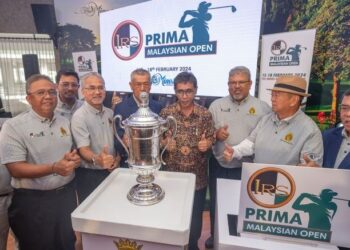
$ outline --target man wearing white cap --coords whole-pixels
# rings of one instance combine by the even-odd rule
[[[295,76],[282,76],[277,79],[271,91],[272,113],[265,116],[261,119],[257,126],[248,137],[239,144],[233,147],[225,145],[224,156],[228,162],[235,158],[239,159],[244,156],[255,154],[254,158],[254,162],[258,163],[292,165],[307,165],[309,166],[322,165],[323,151],[322,135],[319,129],[313,120],[302,112],[300,108],[303,98],[310,96],[306,90],[306,82],[303,78]]]

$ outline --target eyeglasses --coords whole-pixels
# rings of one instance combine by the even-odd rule
[[[74,82],[60,82],[61,86],[65,89],[68,89],[70,87],[75,89],[79,88],[80,85],[78,83]]]
[[[29,92],[28,95],[34,95],[39,97],[43,97],[47,95],[47,93],[50,97],[57,96],[57,91],[55,89],[51,89],[45,90],[46,89],[41,89],[33,92]]]
[[[229,81],[228,84],[231,85],[242,86],[246,83],[251,81],[248,80],[246,81]]]
[[[344,112],[349,112],[350,110],[350,106],[345,105],[341,105],[340,107],[340,111],[346,113]]]
[[[101,92],[105,90],[105,87],[104,86],[100,86],[96,87],[92,86],[88,88],[83,88],[86,90],[90,92],[95,92],[97,90]]]
[[[194,91],[193,89],[188,89],[184,90],[180,89],[181,90],[176,90],[176,94],[181,95],[182,96],[186,94],[187,95],[191,95],[195,92]]]

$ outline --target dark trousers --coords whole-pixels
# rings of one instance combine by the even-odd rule
[[[206,187],[195,191],[193,206],[192,211],[192,215],[190,232],[189,243],[189,250],[195,250],[199,249],[198,246],[198,241],[201,235],[202,225],[202,219],[205,202],[206,195],[206,191]]]
[[[210,205],[210,217],[211,233],[212,237],[214,235],[215,215],[216,192],[216,188],[217,178],[232,179],[237,180],[241,180],[241,176],[242,168],[226,168],[222,167],[213,155],[212,155],[209,161],[209,183]]]
[[[76,169],[77,189],[77,191],[79,203],[81,203],[93,192],[110,173],[108,170],[97,170],[80,167]]]
[[[9,217],[9,224],[17,239],[21,250],[74,250],[75,239],[75,235],[72,228],[71,214],[77,205],[75,192],[74,181],[60,188],[53,190],[45,191],[25,189],[15,189],[13,195],[13,199],[8,211]]]

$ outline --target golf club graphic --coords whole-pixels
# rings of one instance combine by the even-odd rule
[[[348,202],[348,207],[350,207],[350,200],[348,199],[340,198],[334,197],[333,199],[337,200],[346,201]]]
[[[237,10],[235,6],[231,5],[227,5],[229,6],[221,6],[209,8],[209,10],[215,9],[230,8],[232,13],[236,12],[236,10]]]

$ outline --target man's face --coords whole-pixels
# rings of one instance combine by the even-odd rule
[[[292,109],[292,104],[294,100],[293,99],[293,95],[289,93],[278,91],[272,91],[271,96],[272,111],[273,111],[278,114],[282,114],[287,113]]]
[[[189,107],[193,104],[194,98],[196,94],[197,89],[194,88],[193,83],[188,82],[184,82],[182,83],[178,83],[176,86],[175,92],[178,99],[178,102],[181,108],[185,108]]]
[[[133,77],[132,81],[129,83],[133,93],[133,95],[138,99],[136,100],[140,101],[140,94],[141,92],[145,92],[149,93],[151,88],[150,80],[147,74],[141,75],[135,74]]]
[[[86,79],[85,80],[84,87],[82,91],[85,101],[97,109],[101,107],[106,95],[105,87],[101,79],[100,79],[96,76],[91,76]]]
[[[340,118],[343,125],[347,133],[350,134],[350,96],[344,96],[342,102],[341,101],[340,112]]]
[[[62,75],[58,83],[57,84],[57,88],[60,98],[64,100],[63,101],[66,99],[76,99],[78,95],[79,84],[78,79],[77,79],[73,76],[68,76]]]
[[[231,96],[234,100],[239,102],[241,101],[248,96],[251,86],[252,82],[249,80],[247,75],[242,73],[238,73],[231,76],[230,75],[228,82],[229,92]]]
[[[32,107],[33,110],[38,114],[43,117],[48,118],[52,118],[55,109],[57,104],[57,93],[55,85],[49,81],[44,79],[40,79],[40,80],[33,82],[30,87],[26,98],[28,102]]]

